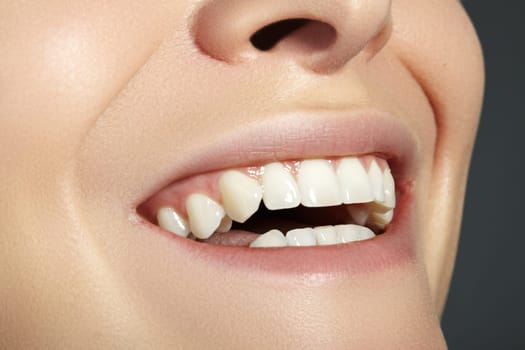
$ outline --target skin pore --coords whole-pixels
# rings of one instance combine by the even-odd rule
[[[446,348],[438,321],[445,302],[457,246],[468,167],[479,116],[484,81],[482,56],[476,34],[460,3],[456,0],[306,1],[190,0],[156,1],[0,1],[0,286],[0,348],[18,349],[33,348],[117,348],[246,349],[320,349]],[[411,136],[414,160],[406,180],[410,201],[414,254],[399,264],[355,273],[274,273],[221,261],[187,243],[163,233],[135,212],[140,204],[177,180],[207,172],[260,165],[270,161],[336,156],[311,146],[326,128],[307,129],[306,125],[337,125],[345,118],[357,125],[369,125],[355,114],[373,114],[377,111]],[[249,41],[259,29],[279,21],[299,18],[310,19],[310,25],[284,36],[271,50],[261,51]],[[262,146],[247,140],[254,131],[264,133]],[[298,136],[305,138],[305,146],[286,151]],[[251,158],[244,161],[235,154],[246,147]],[[338,155],[361,153],[351,144]],[[235,149],[227,142],[238,136],[240,148]],[[280,144],[269,135],[278,128]]]

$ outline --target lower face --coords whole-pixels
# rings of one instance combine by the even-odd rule
[[[294,32],[283,34],[271,51],[244,44],[256,30],[279,20],[298,17],[297,12],[268,3],[226,6],[222,1],[156,3],[120,1],[104,4],[80,1],[72,3],[0,2],[0,86],[9,87],[0,94],[0,240],[0,284],[2,344],[15,349],[41,344],[44,348],[199,348],[252,349],[445,348],[438,320],[446,297],[457,243],[467,171],[479,113],[483,85],[482,60],[476,36],[458,1],[400,0],[375,9],[385,15],[369,37],[330,37],[335,44],[299,50],[307,30],[329,28],[340,34],[338,16],[306,3],[301,16],[311,20]],[[248,13],[256,25],[228,32],[228,23],[212,15],[219,12],[229,19],[231,8]],[[364,41],[358,50],[346,56],[335,50],[342,40]],[[355,6],[333,0],[333,9]],[[204,34],[213,24],[219,35]]]

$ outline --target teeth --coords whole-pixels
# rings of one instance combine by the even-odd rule
[[[249,176],[239,171],[233,170],[226,171],[219,177],[218,186],[221,204],[201,193],[192,193],[186,200],[187,221],[171,207],[161,207],[157,213],[157,222],[160,227],[179,236],[207,239],[216,232],[223,233],[231,230],[233,222],[245,223],[259,208],[261,199],[269,210],[276,210],[294,208],[301,204],[306,207],[320,207],[335,206],[345,202],[349,215],[340,221],[353,223],[347,225],[323,226],[290,230],[285,235],[277,230],[270,230],[252,242],[249,247],[270,247],[327,245],[351,242],[376,236],[366,225],[378,232],[391,223],[396,203],[395,182],[387,164],[382,171],[377,159],[372,156],[368,172],[358,157],[347,157],[339,160],[334,172],[333,160],[317,159],[305,160],[299,163],[291,163],[293,168],[289,169],[284,164],[275,162],[266,165]],[[261,184],[256,178],[257,174],[263,174],[259,177]],[[387,162],[379,160],[382,164]]]
[[[380,227],[383,227],[387,225],[391,222],[393,218],[393,214],[394,210],[392,209],[384,213],[373,213],[370,215],[369,222],[371,223],[380,225]]]
[[[302,228],[300,229],[294,229],[287,232],[286,237],[287,242],[289,246],[313,246],[318,245],[314,234],[314,230],[311,228]]]
[[[335,230],[337,235],[337,243],[346,243],[363,240],[369,239],[374,237],[375,235],[371,230],[364,226],[354,225],[349,224],[347,225],[339,225],[335,226]]]
[[[237,171],[228,171],[221,175],[219,182],[219,186],[222,197],[222,201],[227,214],[232,219],[239,223],[243,223],[253,214],[258,210],[262,197],[262,189],[257,181]]]
[[[230,231],[231,228],[233,223],[231,219],[227,215],[223,217],[217,229],[216,228],[216,232],[223,233]]]
[[[272,163],[264,166],[264,173],[262,179],[262,183],[264,191],[263,198],[263,202],[268,209],[273,210],[292,208],[296,207],[300,204],[301,200],[297,184],[292,175],[285,168],[281,163]]]
[[[285,237],[281,231],[275,229],[271,230],[260,236],[249,245],[253,248],[274,247],[282,247],[287,246],[287,241]]]
[[[370,166],[368,173],[372,187],[372,191],[374,195],[374,200],[380,202],[384,202],[385,198],[385,195],[383,183],[383,175],[381,170],[375,159],[373,159]]]
[[[313,228],[317,243],[317,245],[332,245],[337,243],[337,235],[334,226],[319,226],[321,227],[317,227]]]
[[[301,194],[301,203],[307,207],[314,207],[333,206],[341,204],[341,201],[339,197],[339,187],[337,181],[337,179],[332,166],[327,160],[322,160],[308,160],[302,161],[298,173],[298,183]]]
[[[293,247],[324,245],[330,245],[365,240],[375,237],[375,234],[369,228],[362,226],[349,224],[347,225],[325,226],[321,226],[313,228],[308,228],[294,229],[287,232],[286,237],[278,230],[271,230],[260,236],[249,245],[253,248],[274,247],[295,246]]]
[[[219,226],[225,214],[224,210],[221,205],[220,205],[208,197],[201,194],[197,193],[189,196],[186,201],[186,208],[189,218],[191,230],[194,236],[201,239],[207,239],[212,235]]]
[[[393,208],[397,205],[396,204],[395,183],[393,177],[389,168],[386,168],[383,173],[384,195],[385,199],[384,201],[384,205],[389,208]]]
[[[169,207],[162,207],[157,213],[157,220],[160,227],[170,232],[183,237],[187,237],[190,232],[189,226],[188,222],[177,213],[173,208]]]
[[[337,170],[337,176],[341,190],[342,198],[344,204],[364,203],[372,201],[374,197],[371,184],[370,179],[365,169],[359,160],[354,157],[349,157],[341,160],[339,163]]]

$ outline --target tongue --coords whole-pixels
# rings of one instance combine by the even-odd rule
[[[252,232],[241,230],[231,230],[225,233],[214,233],[209,239],[199,241],[214,245],[235,246],[244,246],[248,247],[252,241],[259,237],[259,234]]]

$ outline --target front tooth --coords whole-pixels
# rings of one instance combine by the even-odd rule
[[[281,231],[273,229],[260,236],[251,243],[250,247],[254,248],[275,247],[282,247],[287,246],[287,241],[285,237]]]
[[[224,210],[221,205],[214,201],[210,198],[202,194],[197,193],[189,196],[186,201],[186,208],[189,218],[191,231],[195,237],[202,239],[207,239],[212,235],[219,226],[225,214]]]
[[[389,208],[394,208],[396,205],[396,201],[395,184],[390,168],[387,167],[384,171],[383,174],[384,196],[385,199],[383,204]]]
[[[337,239],[338,243],[347,243],[356,241],[365,240],[371,238],[375,236],[371,230],[366,227],[357,225],[347,224],[349,225],[339,225],[335,226],[335,230],[337,234]]]
[[[219,186],[222,198],[223,205],[229,217],[239,223],[243,223],[253,214],[258,210],[262,197],[262,189],[257,181],[237,171],[230,170],[221,175]]]
[[[160,227],[170,232],[183,237],[187,237],[190,232],[189,225],[187,221],[176,212],[173,208],[169,207],[161,207],[157,213],[157,221]]]
[[[316,239],[318,245],[332,245],[337,243],[337,237],[335,229],[333,226],[321,226],[317,227],[314,227],[313,229]]]
[[[368,173],[371,185],[372,185],[372,191],[374,195],[374,200],[380,202],[384,202],[385,198],[384,188],[383,181],[383,174],[380,168],[375,159],[373,159],[370,166]]]
[[[299,229],[294,229],[287,232],[286,237],[287,242],[288,246],[315,246],[317,243],[314,232],[313,228],[303,228]]]
[[[347,204],[364,203],[372,201],[374,197],[369,177],[362,163],[355,157],[347,157],[340,161],[337,168],[337,176],[341,190],[343,203]]]
[[[340,243],[345,243],[352,242],[358,240],[359,234],[358,226],[349,224],[347,225],[337,225],[336,224],[335,229],[337,236],[337,242]]]
[[[341,204],[341,201],[339,197],[339,187],[335,173],[330,163],[326,160],[306,160],[301,162],[297,175],[299,188],[301,193],[301,203],[307,207],[315,207],[332,206]]]
[[[292,208],[297,207],[300,203],[301,200],[298,187],[292,175],[285,168],[281,163],[272,163],[265,166],[262,181],[264,191],[263,196],[263,202],[268,209],[273,210]]]

